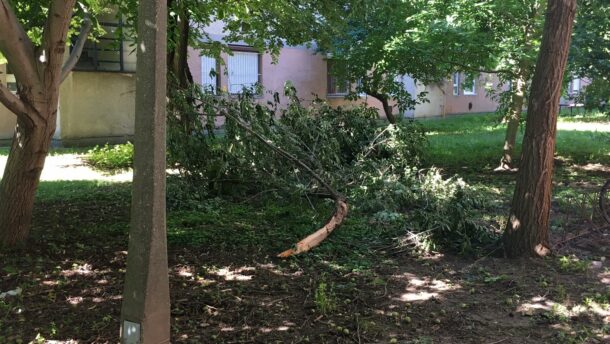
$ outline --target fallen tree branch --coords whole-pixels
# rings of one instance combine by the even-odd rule
[[[348,213],[348,205],[345,199],[336,200],[336,208],[335,212],[325,225],[296,244],[294,248],[289,249],[279,254],[278,257],[285,258],[308,251],[317,246],[323,241],[338,227],[342,224]]]
[[[327,190],[335,202],[336,208],[334,213],[324,226],[297,243],[294,248],[289,249],[279,254],[278,257],[285,258],[308,251],[317,246],[323,241],[337,228],[341,225],[347,216],[349,207],[345,196],[340,193],[336,190],[305,163],[292,154],[279,147],[276,146],[269,140],[249,127],[246,123],[225,111],[224,113],[226,117],[236,122],[239,126],[252,135],[276,153],[286,158],[295,164],[301,167],[306,171]]]

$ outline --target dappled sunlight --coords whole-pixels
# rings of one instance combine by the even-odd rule
[[[535,311],[550,311],[554,306],[558,305],[557,303],[547,299],[543,297],[538,296],[533,298],[528,302],[522,304],[517,307],[516,311],[522,314],[533,315]]]
[[[262,264],[258,264],[256,265],[259,269],[267,271],[279,276],[288,277],[299,277],[303,275],[304,274],[303,270],[299,269],[295,271],[283,271],[276,265],[272,263],[266,263]]]
[[[610,173],[610,166],[599,163],[586,163],[588,164],[580,165],[573,165],[568,168],[570,171],[579,172],[599,172]],[[610,157],[610,152],[606,155]]]
[[[181,277],[190,278],[192,278],[194,275],[192,267],[184,266],[180,266],[174,269],[175,271],[176,269],[176,274]]]
[[[517,312],[521,314],[530,316],[538,314],[542,314],[553,318],[562,319],[574,318],[584,315],[591,315],[600,318],[604,323],[609,324],[610,322],[610,308],[608,304],[601,304],[590,298],[585,298],[582,304],[577,304],[567,305],[563,303],[554,301],[544,296],[538,296],[530,299],[530,301],[520,304],[516,309]]]
[[[275,328],[265,327],[260,328],[259,331],[263,333],[270,333],[276,331],[283,332],[288,331],[292,328],[296,326],[296,324],[292,322],[284,322],[284,324]]]
[[[609,286],[610,288],[610,272],[606,271],[603,272],[598,274],[597,276],[600,280],[600,282]]]
[[[77,276],[75,275],[88,276],[94,274],[94,272],[92,269],[92,265],[87,263],[83,264],[78,264],[74,263],[71,270],[64,270],[61,272],[61,276],[68,277]]]
[[[236,269],[232,269],[228,267],[223,267],[225,268],[216,269],[209,272],[223,278],[227,281],[249,281],[253,279],[254,275],[244,274],[245,273],[252,273],[257,269],[253,267],[241,267]]]
[[[605,123],[595,122],[591,123],[585,122],[567,122],[559,121],[557,124],[557,131],[579,131],[602,132],[610,132],[610,123]]]
[[[429,277],[421,277],[408,273],[403,273],[405,274],[391,276],[394,278],[400,280],[407,280],[406,292],[400,295],[399,300],[404,302],[425,301],[442,298],[444,293],[453,292],[462,288],[461,286],[447,279],[442,280]]]
[[[69,296],[66,300],[69,304],[75,306],[83,302],[84,298],[81,296]]]

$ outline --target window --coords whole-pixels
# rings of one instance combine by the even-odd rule
[[[572,92],[573,94],[577,94],[580,92],[581,84],[581,80],[578,78],[574,79],[573,78],[572,85]]]
[[[80,58],[74,70],[99,71],[130,72],[135,72],[136,62],[136,55],[129,43],[124,39],[123,24],[121,19],[116,22],[99,22],[106,33],[97,39],[97,41],[88,40],[85,44]]]
[[[345,80],[340,80],[340,78],[332,74],[333,65],[333,61],[329,60],[327,63],[327,94],[331,96],[346,96],[349,92],[349,83]]]
[[[255,86],[258,83],[262,83],[261,64],[261,60],[260,56],[257,52],[241,51],[234,51],[233,54],[228,57],[228,81],[229,93],[236,94],[242,93],[244,87],[247,88]]]
[[[455,96],[459,95],[459,85],[460,77],[459,73],[454,73],[453,76],[452,81],[453,79],[453,95]]]
[[[6,81],[6,86],[12,94],[17,94],[18,89],[17,88],[17,86],[16,79],[10,67],[10,65],[6,65],[6,69],[5,73],[6,77],[5,83]]]
[[[206,56],[201,56],[201,75],[202,85],[206,90],[210,90],[215,94],[218,88],[217,60],[215,58]]]
[[[464,79],[463,90],[463,94],[466,95],[476,95],[476,78],[473,76],[466,76]]]
[[[6,85],[9,90],[14,94],[17,94],[18,88],[17,90],[17,85],[15,77],[13,74],[8,74],[6,80]]]

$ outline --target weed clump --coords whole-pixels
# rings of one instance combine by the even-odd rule
[[[85,161],[90,165],[95,168],[103,170],[112,171],[122,170],[130,168],[133,166],[134,145],[130,142],[124,144],[112,145],[97,146],[88,151]]]

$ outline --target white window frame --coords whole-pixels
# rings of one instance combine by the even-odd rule
[[[209,85],[213,89],[213,93],[217,93],[218,87],[218,79],[219,75],[218,70],[218,62],[215,58],[207,56],[201,56],[201,85],[204,87]],[[212,70],[217,74],[213,77],[210,75]],[[208,68],[211,64],[212,68]]]
[[[6,86],[9,90],[9,91],[15,95],[17,95],[17,85],[15,76],[12,74],[6,74]]]
[[[228,71],[228,89],[231,94],[241,94],[244,87],[252,87],[261,82],[260,54],[258,52],[248,51],[238,51],[234,50],[231,55],[228,56],[228,61],[227,65]],[[247,59],[254,64],[247,67],[251,69],[246,72],[240,71],[238,74],[234,71],[239,68],[237,64],[238,63],[237,59],[241,57]]]
[[[572,80],[572,93],[575,94],[579,94],[581,89],[581,80],[580,78],[576,78]]]
[[[462,85],[463,91],[463,95],[476,95],[477,79],[478,78],[474,77],[472,79],[472,86],[471,88],[467,88],[463,86]],[[467,79],[465,78],[464,78],[465,80]]]
[[[328,95],[331,96],[347,96],[349,93],[350,85],[346,82],[342,82],[345,84],[340,86],[340,82],[338,77],[331,75],[329,75],[330,80],[329,82],[329,86]],[[334,89],[330,86],[334,84]]]
[[[459,90],[460,74],[458,73],[454,73],[452,77],[453,85],[453,94],[454,96],[458,96],[459,94]]]
[[[332,97],[344,97],[348,95],[352,86],[346,81],[344,81],[342,87],[337,87],[340,85],[340,81],[338,77],[332,74],[332,64],[337,62],[332,60],[327,60],[327,96]]]

